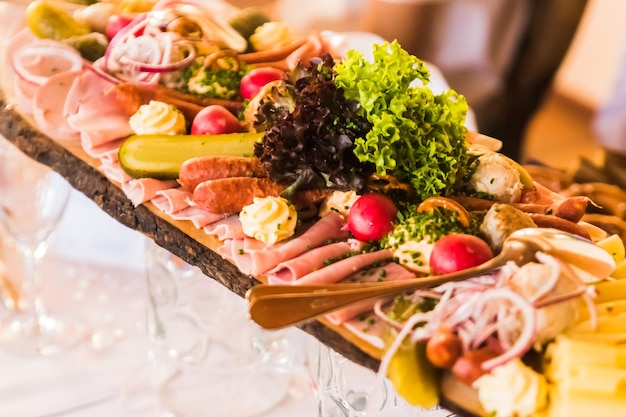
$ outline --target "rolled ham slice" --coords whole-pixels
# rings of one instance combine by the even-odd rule
[[[297,257],[278,264],[277,266],[266,273],[268,283],[273,284],[288,284],[310,273],[323,268],[330,259],[335,259],[340,258],[351,252],[360,250],[364,244],[356,240],[346,241],[337,242],[326,245],[310,250]]]
[[[107,159],[101,159],[100,171],[110,180],[117,183],[122,184],[128,182],[132,179],[121,167],[117,159],[113,160]]]
[[[393,251],[388,249],[383,249],[377,251],[364,253],[356,255],[337,261],[326,267],[310,273],[293,282],[293,285],[307,285],[330,284],[339,282],[347,278],[356,272],[372,265],[378,262],[387,261],[393,259]]]
[[[370,270],[366,273],[360,272],[351,275],[341,282],[372,282],[383,281],[387,282],[405,280],[415,278],[415,275],[405,268],[395,262],[391,262],[386,265],[374,268]],[[374,299],[355,304],[350,306],[326,315],[326,317],[332,324],[341,324],[367,311],[371,311],[378,300]],[[387,297],[388,300],[394,297]]]
[[[160,210],[166,214],[170,215],[186,208],[189,207],[188,198],[190,197],[191,193],[179,188],[173,188],[169,189],[156,191],[156,196],[151,199],[151,203]]]
[[[94,147],[90,147],[84,148],[85,152],[91,157],[99,159],[104,162],[106,160],[110,160],[116,162],[118,161],[118,155],[119,148],[122,143],[125,139],[121,139],[107,142],[99,146]],[[81,131],[81,143],[90,143],[91,139],[87,136],[90,136],[85,131]]]
[[[221,220],[205,226],[204,230],[207,234],[212,235],[223,241],[229,239],[245,239],[246,236],[243,231],[243,228],[238,215],[231,215]]]
[[[189,206],[185,208],[169,215],[173,220],[184,220],[189,221],[198,229],[202,229],[211,224],[223,220],[225,216],[224,214],[218,214],[209,212],[199,207],[193,206]]]
[[[68,124],[67,119],[64,114],[64,109],[65,99],[74,81],[84,70],[78,71],[68,71],[57,74],[50,77],[36,89],[33,98],[33,116],[37,125],[42,132],[53,139],[59,141],[78,141],[80,138],[80,132]]]
[[[388,328],[387,324],[377,317],[373,313],[366,315],[362,314],[352,318],[342,324],[348,331],[366,342],[379,349],[384,349],[383,332]]]
[[[86,151],[125,137],[132,133],[128,120],[128,115],[119,107],[114,99],[105,95],[105,90],[111,88],[114,84],[98,75],[89,69],[76,78],[69,91],[65,103],[64,112],[67,116],[68,123],[75,129],[81,132],[81,144]]]
[[[174,180],[160,180],[149,178],[141,178],[139,179],[133,179],[122,184],[122,190],[135,206],[139,205],[150,200],[156,196],[158,191],[164,190],[177,187],[178,183]]]
[[[262,274],[273,268],[280,263],[298,256],[307,251],[321,246],[330,241],[338,241],[346,239],[349,233],[347,230],[343,230],[344,220],[342,216],[335,212],[331,212],[316,222],[302,234],[282,243],[267,247],[251,248],[243,246],[247,240],[254,241],[254,239],[238,239],[233,240],[234,249],[233,253],[235,265],[245,274],[258,275]]]

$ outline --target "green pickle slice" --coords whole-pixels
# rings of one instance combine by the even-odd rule
[[[38,0],[29,4],[25,12],[25,20],[28,27],[37,37],[45,39],[51,39],[59,41],[67,39],[72,37],[86,35],[92,31],[86,26],[80,23],[65,11],[43,0]]]
[[[167,180],[178,178],[180,167],[184,161],[195,157],[211,155],[220,156],[233,156],[252,157],[254,150],[254,143],[262,139],[264,133],[251,132],[239,133],[208,135],[132,135],[123,142],[118,152],[118,159],[123,170],[133,178],[151,178]]]
[[[389,364],[387,376],[394,386],[398,394],[406,400],[409,404],[426,408],[431,408],[436,406],[439,402],[439,377],[438,372],[430,362],[426,359],[426,343],[420,342],[415,345],[405,342],[394,355]],[[388,347],[393,342],[394,336],[389,331],[385,338],[385,342]]]

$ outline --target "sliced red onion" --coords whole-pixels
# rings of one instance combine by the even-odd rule
[[[105,69],[108,69],[109,61],[113,52],[117,46],[127,41],[128,39],[133,38],[148,24],[148,17],[147,12],[139,15],[132,21],[117,32],[110,42],[105,52],[103,64]]]
[[[159,64],[146,64],[138,63],[136,67],[138,71],[158,73],[163,73],[175,71],[179,70],[188,66],[193,62],[196,56],[195,47],[194,49],[191,45],[180,42],[180,44],[184,44],[188,50],[186,55],[183,59],[174,62],[170,62],[170,57],[164,54],[163,59],[163,63]]]
[[[521,332],[515,343],[501,355],[483,362],[481,367],[486,372],[490,372],[495,368],[515,358],[519,358],[525,354],[532,345],[536,331],[536,310],[525,298],[511,290],[504,288],[499,288],[488,291],[485,295],[483,302],[487,303],[497,299],[510,301],[513,305],[512,312],[521,312],[524,324],[522,327]]]

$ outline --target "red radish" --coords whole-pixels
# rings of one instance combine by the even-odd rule
[[[433,246],[430,258],[430,266],[434,274],[439,275],[459,271],[482,264],[493,257],[493,253],[489,245],[483,240],[477,236],[459,233],[452,233],[439,239]]]
[[[125,16],[121,15],[111,15],[108,19],[105,33],[108,39],[112,39],[119,31],[133,21],[134,17]]]
[[[251,99],[260,91],[262,87],[271,82],[282,79],[285,75],[284,71],[270,67],[260,67],[251,70],[242,77],[240,87],[241,96],[245,99]]]
[[[393,222],[396,218],[397,214],[397,208],[391,199],[382,194],[372,193],[363,195],[357,199],[350,209],[348,216],[347,228],[358,240],[366,242],[379,240],[393,229]]]
[[[199,111],[192,121],[191,134],[195,135],[210,134],[214,134],[237,133],[242,131],[242,127],[236,116],[234,115],[224,107],[219,105],[210,105]]]

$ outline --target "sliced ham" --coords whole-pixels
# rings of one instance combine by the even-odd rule
[[[79,140],[80,136],[79,132],[68,124],[67,119],[63,113],[64,107],[65,99],[74,81],[84,70],[79,71],[68,71],[57,74],[50,77],[42,84],[37,88],[33,97],[33,116],[37,125],[42,132],[53,139],[59,141],[75,141]]]
[[[170,217],[175,220],[183,220],[190,221],[197,229],[201,229],[213,223],[218,222],[224,219],[225,215],[223,214],[217,214],[209,212],[199,207],[193,206],[189,206],[171,214],[170,213]]]
[[[245,235],[243,231],[243,228],[238,215],[231,215],[221,220],[207,225],[203,228],[206,233],[214,236],[223,241],[227,239],[245,239]]]
[[[383,281],[387,282],[405,280],[415,278],[415,275],[400,265],[394,262],[391,262],[386,265],[379,267],[373,268],[365,273],[359,272],[351,275],[341,282],[372,282]],[[340,324],[345,322],[364,312],[371,311],[378,300],[374,299],[361,302],[328,314],[325,316],[332,324]],[[389,297],[386,299],[391,299],[394,297]]]
[[[151,203],[160,210],[169,215],[189,207],[188,199],[192,193],[178,188],[171,188],[169,189],[157,191],[155,197],[151,199]]]
[[[353,251],[358,251],[363,247],[363,243],[355,240],[351,241],[342,241],[333,243],[316,248],[306,252],[297,257],[280,263],[274,268],[270,270],[265,274],[269,284],[283,284],[290,283],[310,273],[318,270],[324,267],[330,259],[338,259]]]
[[[90,157],[99,159],[102,161],[109,160],[117,162],[118,160],[118,155],[119,148],[122,143],[125,139],[121,139],[107,142],[99,146],[93,147],[89,147],[83,148]],[[85,143],[89,144],[92,141],[88,138],[84,137],[89,135],[84,131],[80,132],[81,138],[81,144]]]
[[[174,180],[160,180],[149,178],[142,178],[140,179],[133,179],[122,184],[122,190],[135,206],[139,205],[150,200],[156,196],[157,191],[173,188],[178,186],[178,183]]]
[[[24,86],[19,83],[17,79],[14,79],[14,90],[15,96],[12,101],[14,102],[19,112],[25,114],[32,114],[33,110],[33,99],[34,91],[28,91],[24,90]]]
[[[130,135],[132,131],[128,121],[129,117],[117,105],[115,100],[105,95],[104,91],[112,87],[113,83],[103,78],[91,71],[86,71],[76,79],[69,91],[65,103],[64,112],[70,125],[81,132],[81,142],[86,151]]]
[[[312,272],[293,282],[293,285],[308,285],[329,284],[336,283],[345,279],[354,273],[370,266],[378,262],[387,261],[393,258],[393,250],[383,249],[377,251],[364,253],[356,255],[337,261],[326,267]]]
[[[372,313],[368,314],[362,314],[343,323],[343,327],[347,329],[351,333],[373,346],[380,349],[384,349],[384,342],[382,336],[386,328],[388,328],[386,324]]]
[[[342,216],[335,212],[331,212],[316,222],[302,234],[277,245],[270,246],[266,248],[251,248],[240,246],[241,253],[237,252],[234,259],[235,263],[244,274],[259,275],[273,268],[280,263],[296,257],[309,250],[319,247],[328,242],[343,240],[348,237],[348,231],[343,230],[344,220]],[[244,243],[248,240],[253,241],[255,239],[244,239]]]
[[[246,238],[227,239],[218,251],[224,258],[233,262],[242,272],[249,271],[253,268],[253,259],[248,253],[252,251],[264,251],[269,247],[264,243],[251,238],[245,237]],[[275,245],[272,249],[276,249]]]
[[[117,160],[113,160],[101,159],[100,171],[110,180],[116,183],[123,184],[128,182],[133,179],[123,170]]]

